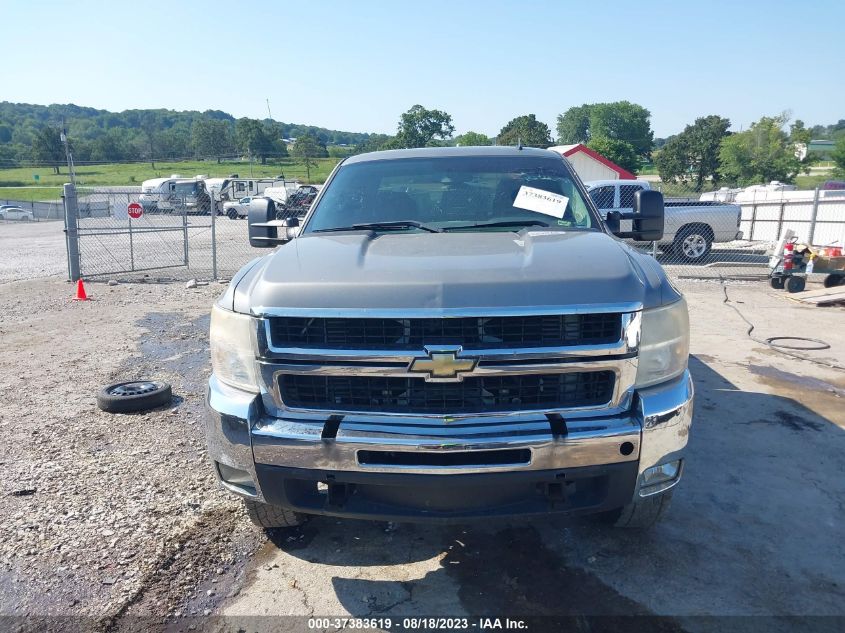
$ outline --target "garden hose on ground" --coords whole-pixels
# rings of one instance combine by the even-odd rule
[[[813,358],[790,350],[817,351],[831,348],[829,344],[822,340],[804,337],[782,336],[771,337],[766,339],[760,339],[752,335],[755,325],[749,321],[729,298],[726,284],[722,282],[724,297],[723,303],[732,308],[749,327],[746,333],[749,338],[754,341],[787,356],[812,363],[821,366],[838,370],[845,371],[845,366]],[[801,342],[810,345],[797,345],[786,343],[785,341]]]

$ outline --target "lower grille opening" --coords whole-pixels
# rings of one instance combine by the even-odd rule
[[[456,452],[435,452],[380,451],[362,450],[357,452],[358,460],[361,465],[392,466],[452,467],[469,466],[517,465],[530,463],[531,454],[529,449],[510,449],[508,450]]]
[[[509,411],[553,409],[604,405],[611,400],[615,377],[611,371],[595,371],[552,374],[501,376],[467,377],[462,382],[446,383],[427,382],[421,378],[354,376],[328,376],[301,374],[282,374],[279,378],[279,389],[282,400],[287,407],[339,411],[374,411],[396,413],[456,414],[489,411]]]

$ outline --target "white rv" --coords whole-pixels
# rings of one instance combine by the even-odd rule
[[[168,178],[158,178],[147,180],[142,183],[140,201],[146,212],[174,213],[193,212],[206,213],[208,205],[203,200],[208,198],[205,182],[207,176],[199,175],[192,178],[184,178],[177,174],[173,174]]]
[[[208,178],[204,180],[208,191],[213,191],[215,200],[222,203],[229,201],[237,201],[245,197],[253,197],[262,195],[266,189],[271,188],[283,187],[290,191],[295,190],[300,184],[295,181],[289,181],[282,178],[241,178],[235,175],[225,178]]]

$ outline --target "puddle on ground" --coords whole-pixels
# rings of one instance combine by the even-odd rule
[[[799,375],[769,366],[749,364],[748,367],[751,373],[756,375],[760,382],[771,388],[777,395],[791,399],[839,427],[845,427],[845,389],[838,385],[815,377]],[[779,422],[794,430],[815,429],[816,423],[803,419],[796,420],[799,416],[783,411],[786,415],[780,417]]]

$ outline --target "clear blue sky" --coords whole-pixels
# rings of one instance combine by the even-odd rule
[[[215,0],[76,2],[0,0],[3,23],[3,61],[0,67],[0,100],[46,104],[67,102],[111,110],[136,108],[219,109],[240,116],[264,118],[269,97],[274,119],[344,130],[394,133],[399,114],[417,103],[451,113],[458,133],[471,129],[493,135],[514,116],[533,112],[554,130],[557,115],[576,104],[627,99],[649,108],[656,137],[676,133],[698,116],[716,114],[729,117],[735,130],[760,117],[789,110],[808,124],[830,124],[845,116],[845,1],[825,0],[804,3],[759,0],[690,2],[679,0],[650,2],[582,1],[379,1],[219,2]]]

